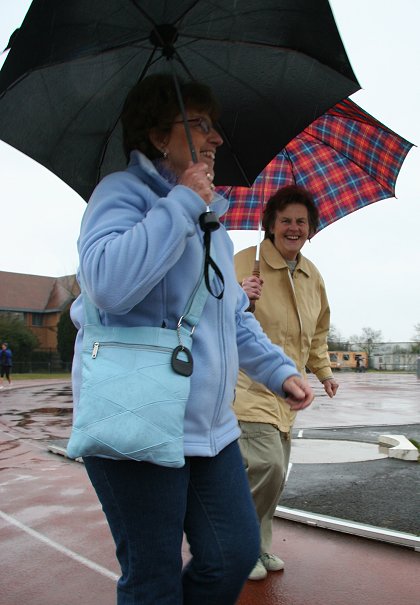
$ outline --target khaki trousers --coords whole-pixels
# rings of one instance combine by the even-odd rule
[[[242,432],[239,441],[239,445],[244,462],[253,499],[260,523],[261,553],[271,552],[272,538],[272,521],[285,481],[289,462],[291,445],[290,433],[283,433],[271,424],[238,421]]]

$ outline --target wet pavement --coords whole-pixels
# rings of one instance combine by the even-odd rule
[[[275,522],[274,549],[286,562],[286,571],[271,574],[263,582],[248,582],[238,603],[242,605],[259,604],[300,605],[380,605],[412,605],[419,601],[420,587],[419,577],[420,521],[419,517],[420,463],[389,459],[376,449],[379,434],[394,432],[420,440],[420,381],[414,375],[360,374],[348,373],[337,376],[340,383],[339,395],[330,401],[314,383],[318,397],[312,407],[299,414],[294,431],[291,469]],[[38,381],[21,383],[0,392],[0,601],[2,605],[78,605],[81,601],[94,605],[115,604],[115,583],[118,571],[113,544],[102,512],[81,464],[52,453],[48,449],[53,442],[65,444],[70,432],[72,401],[69,381],[53,380],[46,384]],[[408,547],[383,542],[384,531],[379,540],[350,535],[358,523],[387,528],[390,533],[406,532],[413,538]],[[339,520],[347,527],[336,532],[323,529],[313,519],[317,516]],[[307,521],[293,522],[282,511],[297,511],[308,514]],[[188,559],[188,549],[185,544],[183,554]]]
[[[388,458],[387,449],[379,446],[379,436],[383,434],[401,434],[420,442],[420,380],[411,374],[382,374],[345,372],[336,376],[341,385],[335,399],[329,399],[311,376],[311,381],[316,393],[315,405],[299,414],[293,432],[291,467],[286,487],[281,497],[280,506],[312,513],[347,520],[351,523],[364,523],[396,532],[402,532],[420,536],[420,463]]]

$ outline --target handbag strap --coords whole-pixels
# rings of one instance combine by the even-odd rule
[[[183,321],[193,328],[197,325],[207,299],[209,292],[206,286],[204,271],[202,271],[199,281],[188,302],[186,307],[186,311],[180,319],[178,324],[179,326]]]
[[[215,269],[211,266],[207,268],[208,273],[207,278],[205,274],[206,264],[206,260],[205,258],[199,280],[187,304],[186,309],[179,320],[178,325],[180,329],[182,322],[188,323],[192,327],[191,334],[192,334],[196,325],[197,325],[207,299],[209,293],[208,284],[209,280],[213,280],[215,273]],[[211,251],[213,254],[213,244],[211,244]]]

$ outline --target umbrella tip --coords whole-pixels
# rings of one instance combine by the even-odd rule
[[[15,40],[16,36],[19,31],[20,28],[17,28],[11,35],[9,39],[8,43],[4,50],[1,52],[7,52],[5,51],[10,50]]]

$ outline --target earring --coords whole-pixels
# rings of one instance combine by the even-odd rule
[[[168,152],[165,148],[164,150],[162,150],[163,158],[165,161],[168,157]]]

